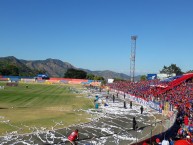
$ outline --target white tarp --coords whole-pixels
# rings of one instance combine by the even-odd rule
[[[174,73],[171,74],[157,74],[157,78],[161,80],[171,77],[173,77],[177,75]]]
[[[114,81],[114,79],[108,79],[108,83],[113,83]]]

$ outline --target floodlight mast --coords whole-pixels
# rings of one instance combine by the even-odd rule
[[[136,47],[136,42],[137,36],[135,35],[133,36],[131,36],[131,47],[130,62],[130,74],[131,82],[134,82],[135,74],[135,61]]]

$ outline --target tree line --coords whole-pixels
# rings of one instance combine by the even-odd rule
[[[166,74],[170,75],[174,73],[175,74],[177,75],[175,76],[181,75],[185,73],[193,73],[193,70],[190,70],[186,72],[183,72],[180,67],[179,67],[175,64],[171,64],[170,66],[166,66],[164,65],[162,69],[161,71],[160,69],[160,73]],[[140,79],[141,80],[146,80],[146,75],[142,75]]]
[[[8,75],[17,76],[36,76],[36,75],[41,73],[42,74],[46,73],[45,71],[41,70],[33,70],[27,67],[26,68],[22,68],[16,65],[12,64],[4,64],[0,63],[0,75],[5,75],[10,76]],[[105,79],[103,77],[94,75],[95,74],[88,74],[85,71],[71,68],[72,69],[68,69],[64,75],[65,78],[74,78],[81,79],[98,80],[105,81]],[[184,74],[184,71],[183,73],[180,67],[179,68],[176,64],[172,64],[169,66],[164,66],[160,72],[161,73],[170,74],[175,73],[176,75],[180,75]],[[142,75],[141,78],[141,80],[146,80],[146,75]],[[193,70],[190,70],[185,73],[187,73],[193,72]],[[115,78],[115,80],[121,80],[123,79]]]
[[[72,69],[68,69],[66,73],[64,74],[64,78],[69,78],[82,79],[97,80],[105,81],[105,79],[103,77],[94,75],[92,74],[87,74],[87,72],[84,72],[86,71],[70,68]]]
[[[33,70],[27,67],[25,68],[23,68],[13,64],[0,64],[0,75],[9,76],[28,76],[32,77],[35,76],[40,73],[45,73],[45,71],[41,70]]]
[[[32,69],[25,67],[27,68],[20,68],[19,66],[12,64],[0,64],[0,75],[9,76],[29,76],[33,77],[38,75],[36,74],[44,74],[47,72],[40,70],[30,70]],[[92,74],[87,74],[85,71],[76,69],[71,68],[73,69],[68,69],[66,73],[64,75],[65,78],[70,78],[81,79],[98,80],[105,81],[105,79],[103,77],[94,75]]]

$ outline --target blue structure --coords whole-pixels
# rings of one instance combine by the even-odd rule
[[[16,82],[20,81],[21,77],[19,76],[3,76],[3,78],[10,78],[8,79],[12,82]]]
[[[147,80],[150,80],[157,79],[157,74],[147,74]]]
[[[49,79],[49,76],[46,74],[38,74],[37,77],[34,78],[48,79]]]

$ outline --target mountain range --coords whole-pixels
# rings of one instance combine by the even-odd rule
[[[49,58],[45,60],[25,60],[19,59],[13,56],[10,56],[6,57],[0,57],[0,67],[4,64],[9,64],[16,65],[22,73],[23,72],[28,72],[31,74],[35,73],[39,71],[45,72],[45,73],[49,75],[49,77],[63,77],[66,71],[70,68],[78,69],[83,70],[88,74],[92,74],[97,76],[101,76],[105,78],[105,79],[112,78],[117,78],[127,80],[130,78],[128,75],[122,73],[118,73],[113,71],[108,70],[100,71],[92,71],[87,69],[81,68],[76,67],[71,64],[70,63],[61,61],[61,60]]]

